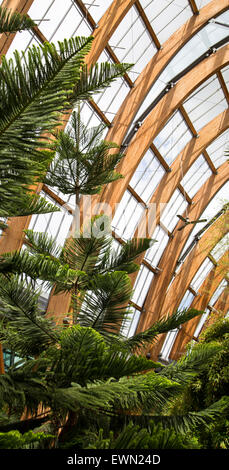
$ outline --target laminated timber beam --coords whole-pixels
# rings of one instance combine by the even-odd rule
[[[228,231],[229,218],[229,214],[228,212],[221,215],[219,219],[217,219],[215,223],[209,227],[202,237],[186,258],[182,267],[174,279],[172,284],[163,299],[163,304],[159,312],[151,306],[153,305],[155,299],[151,297],[149,292],[144,306],[145,314],[141,316],[137,331],[142,331],[146,329],[156,321],[156,320],[174,312],[178,307],[194,276],[207,256],[217,243]],[[157,357],[160,351],[163,339],[161,339],[154,347],[152,351],[153,358]],[[155,292],[154,289],[152,293],[153,282],[150,287],[151,295]]]
[[[193,227],[192,225],[188,225],[185,230],[180,231],[176,231],[174,238],[169,241],[158,266],[161,270],[160,275],[154,277],[149,290],[144,306],[146,312],[140,319],[138,330],[142,331],[149,327],[155,320],[161,316],[166,295],[181,252],[188,238],[192,231]],[[228,181],[228,164],[226,161],[220,168],[219,174],[210,176],[208,180],[202,186],[193,199],[193,203],[188,209],[188,215],[192,221],[200,218],[202,213],[206,207],[225,183]],[[187,284],[186,288],[176,292],[176,298],[177,302],[172,306],[172,310],[178,307],[184,293],[187,289],[189,284]],[[210,232],[209,230],[204,233],[206,238]],[[174,290],[174,284],[170,287]],[[197,244],[201,242],[201,239]]]
[[[111,5],[101,19],[98,26],[93,32],[94,39],[90,53],[86,56],[86,62],[89,66],[96,62],[107,44],[107,43],[115,30],[136,0],[123,0],[120,6],[120,0],[114,0]],[[8,228],[0,239],[0,253],[16,250],[22,247],[23,239],[23,231],[28,228],[32,216],[26,217],[19,217],[8,219]],[[27,13],[34,0],[6,0],[2,5],[12,9],[12,11],[18,11],[22,13]],[[0,55],[6,53],[15,36],[14,34],[10,34],[8,38],[7,39],[6,34],[0,35]],[[42,185],[37,186],[37,192],[41,191]]]
[[[169,241],[168,245],[162,257],[159,267],[161,271],[160,275],[155,275],[151,285],[145,302],[144,309],[146,313],[141,314],[138,330],[141,331],[151,325],[151,314],[147,314],[147,312],[159,311],[162,307],[167,288],[171,279],[171,274],[174,270],[180,254],[192,229],[192,225],[188,225],[184,231],[177,232],[175,237]],[[228,163],[226,162],[220,167],[220,171],[215,175],[213,174],[197,193],[193,200],[193,204],[190,206],[188,214],[191,219],[198,219],[206,206],[228,179]],[[53,296],[51,294],[47,310],[47,317],[54,318],[57,323],[61,323],[64,317],[69,310],[70,306],[70,296],[66,294],[60,294]],[[131,280],[133,285],[136,275],[130,275]],[[143,262],[143,256],[138,258],[139,263]],[[147,325],[145,322],[147,319]]]
[[[190,308],[194,308],[201,311],[205,311],[208,306],[210,300],[215,291],[221,282],[225,277],[226,271],[225,273],[226,265],[228,271],[229,263],[229,255],[228,250],[221,258],[205,279],[197,295],[190,306]],[[179,331],[170,354],[171,359],[176,360],[184,353],[187,344],[193,336],[197,326],[200,320],[200,317],[197,317],[182,325]],[[226,306],[229,307],[228,300],[228,291],[224,293],[224,303],[223,310],[226,310]],[[222,303],[222,297],[221,299],[221,305]],[[214,309],[217,307],[214,305]]]
[[[223,133],[229,128],[229,108],[217,116],[204,127],[200,131],[198,135],[198,139],[194,137],[188,142],[184,148],[172,163],[170,172],[165,173],[147,205],[154,204],[156,208],[155,217],[155,227],[160,221],[161,212],[160,207],[160,203],[168,203],[175,190],[179,188],[183,177],[188,171],[202,153],[203,154],[206,148]],[[140,221],[135,233],[135,237],[141,237],[145,227],[144,216],[142,221]],[[149,236],[151,236],[153,232],[154,226],[149,228]],[[182,161],[182,174],[180,167]],[[216,174],[219,172],[215,171],[212,173]]]
[[[207,24],[209,20],[222,13],[229,7],[228,0],[221,0],[221,3],[217,0],[213,0],[201,9],[199,16],[193,16],[172,35],[170,37],[167,41],[163,43],[163,47],[155,54],[136,80],[135,82],[135,86],[126,97],[114,119],[112,129],[108,132],[107,139],[111,141],[115,141],[118,145],[121,145],[128,129],[130,126],[141,104],[157,79],[163,71],[166,66],[185,44]]]
[[[160,223],[161,211],[161,203],[165,204],[168,203],[173,193],[179,186],[182,179],[182,175],[180,169],[180,162],[182,158],[183,173],[185,174],[201,154],[204,154],[206,148],[224,132],[229,128],[229,110],[226,110],[211,121],[199,132],[199,139],[193,137],[177,157],[171,166],[171,172],[167,172],[163,177],[157,187],[148,204],[152,205],[147,214],[144,212],[143,216],[139,223],[134,236],[139,237],[143,236],[147,227],[147,236],[151,238],[155,227]],[[174,271],[177,261],[192,227],[190,224],[186,227],[185,231],[177,232],[174,241],[170,240],[169,244],[165,252],[166,263],[160,262],[159,267],[164,273],[154,279],[153,283],[159,283],[155,289],[154,299],[157,295],[162,302],[164,291],[165,293],[170,281],[170,274]],[[197,193],[193,199],[191,205],[187,210],[191,220],[197,220],[201,215],[205,207],[213,196],[228,178],[228,165],[227,162],[215,172]],[[171,259],[169,270],[166,266],[169,258],[168,252],[170,245],[173,247],[173,255]],[[136,273],[130,276],[133,284],[136,277]],[[144,254],[138,257],[138,263],[142,262]],[[180,227],[183,223],[178,223],[174,230]],[[156,307],[158,311],[160,302],[160,300]]]
[[[156,204],[156,209],[154,225],[150,226],[150,231],[149,236],[152,236],[154,228],[160,221],[160,201],[168,202],[171,196],[181,180],[180,168],[179,164],[182,154],[184,158],[184,171],[186,172],[208,145],[223,133],[229,126],[229,110],[226,110],[215,118],[200,131],[198,139],[194,138],[189,142],[174,162],[170,173],[166,173],[159,184],[149,203]],[[156,305],[151,308],[159,310],[163,302],[164,296],[171,279],[170,277],[176,266],[177,261],[188,236],[192,229],[191,225],[186,227],[185,231],[177,232],[175,238],[169,242],[159,266],[162,271],[160,275],[154,277],[152,290],[150,291],[149,296],[153,295]],[[220,188],[228,179],[228,165],[227,162],[220,167],[219,172],[212,175],[199,191],[193,199],[193,203],[188,210],[190,219],[195,220],[200,217],[204,209]],[[50,297],[47,312],[48,317],[55,317],[58,323],[62,321],[62,319],[69,310],[70,304],[70,295],[62,294]],[[133,273],[130,277],[133,285],[137,274]],[[142,228],[140,222],[137,235],[141,237]],[[138,258],[138,262],[142,263],[144,254]],[[173,256],[168,255],[171,247]]]
[[[100,201],[104,201],[108,200],[113,211],[116,203],[120,201],[129,183],[134,172],[145,153],[149,148],[153,140],[162,129],[174,112],[179,108],[192,92],[213,75],[229,63],[229,46],[224,46],[211,56],[207,58],[192,70],[165,95],[157,104],[147,117],[136,133],[134,138],[130,143],[126,151],[125,156],[117,167],[118,171],[126,177],[104,188]]]
[[[218,0],[211,2],[210,6],[202,8],[200,16],[191,19],[183,26],[163,45],[163,57],[156,55],[154,62],[148,67],[146,76],[141,74],[141,89],[147,94],[147,85],[151,86],[153,82],[163,69],[166,64],[187,41],[212,17],[224,11],[228,6],[228,0],[222,0],[219,7]],[[94,39],[91,51],[87,57],[87,61],[88,65],[97,61],[98,57],[106,46],[110,38],[117,27],[128,11],[135,2],[132,0],[123,0],[121,6],[119,0],[115,0],[111,5],[100,21],[98,26],[93,33]],[[27,228],[30,218],[24,219],[20,218],[20,220],[10,221],[8,236],[10,250],[19,248],[18,241],[21,236],[22,239],[23,230]],[[130,91],[130,101],[128,101],[127,114],[124,118],[126,122],[135,106],[139,106],[143,98],[138,85]],[[7,4],[13,9],[17,9],[24,12],[27,12],[32,3],[32,0],[8,0]],[[117,126],[112,129],[115,133],[114,139],[117,143],[121,142],[118,135]],[[117,116],[118,128],[122,127],[120,117],[120,112]],[[111,141],[113,137],[110,132],[107,136]],[[132,96],[132,90],[139,90]],[[104,201],[108,200],[105,194]],[[116,198],[114,203],[119,202]],[[16,238],[14,243],[14,233]],[[8,251],[8,246],[5,250]],[[95,198],[95,202],[98,200]]]

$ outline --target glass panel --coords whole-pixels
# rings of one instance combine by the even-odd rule
[[[181,193],[177,188],[170,199],[170,201],[166,204],[165,205],[164,210],[162,209],[161,221],[166,228],[170,231],[172,231],[176,225],[178,221],[177,214],[183,214],[183,213],[187,207],[188,204]]]
[[[134,286],[134,292],[133,296],[131,300],[141,308],[145,300],[148,290],[153,279],[154,275],[148,268],[143,265],[141,265],[140,269],[137,276]]]
[[[200,288],[205,279],[209,273],[214,267],[214,265],[210,260],[209,258],[206,258],[196,273],[191,282],[191,286],[196,292]]]
[[[138,166],[130,181],[130,185],[136,192],[145,202],[149,201],[157,186],[164,175],[165,171],[163,167],[158,160],[151,149],[149,149],[144,156]]]
[[[229,66],[226,66],[225,68],[221,70],[224,80],[227,86],[228,92],[229,90]]]
[[[36,36],[28,31],[22,31],[20,34],[18,33],[12,42],[6,54],[6,58],[8,59],[13,58],[13,52],[16,50],[21,51],[25,51],[29,48],[27,47],[32,47],[32,45],[39,46],[37,45],[41,44],[37,37]]]
[[[98,23],[101,18],[112,3],[113,0],[108,0],[104,1],[98,0],[89,0],[88,2],[84,2],[84,5],[87,7],[88,11],[95,21]]]
[[[160,260],[165,248],[167,245],[169,238],[169,237],[165,231],[159,226],[157,226],[152,236],[152,239],[157,240],[147,251],[145,255],[145,257],[146,261],[150,262],[151,265],[155,267],[157,266]]]
[[[169,166],[174,161],[177,156],[185,146],[192,138],[192,134],[182,116],[180,112],[176,111],[172,117],[168,121],[161,131],[154,140],[153,142],[164,158]]]
[[[66,238],[68,234],[72,221],[72,217],[66,210],[63,209],[59,212],[49,213],[47,214],[33,215],[29,225],[29,229],[40,232],[46,232],[50,236],[51,236],[56,240],[57,244],[63,245]],[[57,203],[52,199],[44,193],[41,192],[41,194],[47,201],[57,205],[59,207]]]
[[[112,223],[112,226],[116,234],[120,237],[125,240],[129,239],[133,236],[136,229],[139,221],[144,211],[143,207],[131,194],[128,189],[124,194],[122,199],[120,203],[116,205],[117,207]]]
[[[211,1],[212,0],[195,0],[196,4],[198,9],[200,9]]]
[[[225,98],[219,82],[216,76],[212,76],[197,89],[192,94],[185,102],[183,105],[190,118],[196,129],[198,131],[202,128],[215,117],[228,107],[227,102]]]
[[[122,335],[126,336],[127,337],[132,337],[135,333],[139,320],[141,313],[140,311],[134,308],[131,308],[131,312],[128,316],[128,317],[124,322],[122,327],[120,331]]]
[[[171,351],[176,338],[179,331],[179,329],[176,329],[169,331],[167,334],[161,350],[160,355],[161,359],[168,361],[169,357]]]
[[[212,144],[207,147],[206,150],[208,154],[216,168],[220,168],[218,167],[223,164],[228,158],[228,157],[225,153],[226,150],[229,150],[229,130],[226,130],[221,136],[214,140]]]
[[[209,309],[208,311],[204,313],[201,317],[196,329],[193,336],[198,337],[203,327],[203,326],[209,315]]]
[[[192,198],[204,183],[211,175],[212,173],[204,157],[201,155],[193,164],[181,181],[181,183],[187,194]]]
[[[96,94],[93,98],[96,103],[97,103],[101,110],[106,116],[110,121],[112,121],[121,104],[124,100],[128,93],[130,89],[124,79],[120,78],[114,81],[103,93]]]
[[[100,125],[102,121],[101,120],[91,106],[86,102],[82,104],[80,109],[81,109],[80,113],[81,117],[81,121],[83,122],[86,127],[95,127]],[[107,129],[105,129],[103,134],[101,136],[101,140],[103,137],[104,139],[107,132]]]
[[[0,217],[0,221],[4,223],[5,224],[7,224],[7,217]],[[2,235],[3,231],[2,227],[1,229],[0,227],[0,237]]]
[[[229,234],[227,233],[216,245],[211,252],[211,254],[216,261],[218,261],[229,248]]]
[[[189,308],[194,298],[194,296],[191,292],[187,290],[186,293],[183,298],[180,304],[179,305],[178,310],[180,310],[181,311]]]
[[[176,338],[179,331],[179,327],[167,333],[162,349],[160,353],[162,359],[167,360],[169,359],[169,356]],[[183,310],[189,308],[194,298],[194,296],[190,291],[186,291],[186,293],[183,298],[180,304],[179,305],[178,310],[182,311]]]
[[[212,46],[218,41],[226,37],[228,33],[228,29],[211,23],[203,27],[194,37],[190,39],[176,55],[172,59],[158,78],[145,98],[135,118],[137,120],[141,115],[160,93],[164,89],[168,82],[172,81],[175,76],[184,70],[197,59]],[[217,20],[222,22],[229,23],[229,11],[227,11],[217,17]],[[150,3],[146,0],[145,3]]]
[[[221,294],[223,292],[227,285],[227,283],[225,279],[223,279],[217,288],[212,297],[210,301],[209,300],[209,305],[212,306],[214,306],[215,302],[217,301]]]
[[[170,36],[174,32],[192,16],[192,11],[189,4],[188,0],[160,0],[160,2],[157,0],[141,0],[140,2],[144,8],[145,12],[147,15],[151,24],[161,43],[165,42]]]
[[[57,0],[47,3],[45,1],[42,8],[40,0],[35,0],[32,5],[29,11],[29,15],[33,18],[38,19],[43,21],[37,21],[37,25],[47,40],[55,42],[73,36],[87,36],[91,34],[91,29],[83,17],[82,14],[75,4],[70,0],[65,0],[65,3],[61,0]]]
[[[227,182],[218,192],[216,195],[207,206],[205,210],[201,214],[200,218],[207,219],[208,221],[212,219],[222,208],[225,203],[228,202],[229,186],[229,182]],[[197,233],[206,225],[206,222],[202,222],[195,225],[182,251],[181,255],[181,257],[188,247],[192,242]]]
[[[114,51],[120,62],[125,62],[134,64],[133,70],[139,72],[144,68],[152,57],[157,51],[157,50],[142,20],[135,7],[132,7],[121,22],[110,39],[109,44]],[[134,82],[136,76],[133,72],[129,74]]]

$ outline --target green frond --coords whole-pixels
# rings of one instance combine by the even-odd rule
[[[48,140],[39,138],[43,134],[53,131],[54,127],[58,125],[63,108],[68,108],[67,100],[76,83],[80,78],[80,72],[84,57],[90,50],[92,38],[72,38],[58,43],[58,49],[52,44],[46,43],[42,46],[29,48],[27,53],[22,59],[18,51],[14,51],[14,60],[8,60],[3,57],[0,69],[0,154],[6,148],[15,154],[15,158],[24,153],[39,158],[39,149],[48,147]]]
[[[110,149],[116,149],[117,145],[113,143],[109,143],[98,139],[104,129],[103,125],[91,129],[91,133],[83,124],[80,117],[80,113],[73,111],[70,122],[70,127],[64,132],[60,130],[55,148],[57,153],[55,158],[49,168],[44,181],[47,185],[56,187],[65,194],[78,194],[94,194],[100,192],[102,186],[118,179],[122,176],[114,170],[123,156],[121,153],[110,153]]]
[[[24,230],[25,236],[26,234],[27,249],[32,253],[42,254],[46,256],[54,257],[55,259],[60,257],[59,256],[61,255],[62,251],[62,247],[58,246],[55,240],[50,236],[46,233],[40,232],[34,232],[33,230],[27,229],[28,230]]]
[[[49,202],[43,197],[38,194],[34,193],[22,192],[16,192],[16,185],[13,186],[13,191],[9,190],[8,196],[11,196],[10,200],[6,200],[5,196],[4,194],[3,199],[1,202],[0,217],[20,217],[35,214],[43,214],[60,211],[58,207]],[[12,197],[14,201],[14,204],[12,204]]]
[[[65,383],[77,382],[82,386],[93,381],[100,380],[107,380],[111,377],[117,380],[121,377],[131,375],[156,368],[158,364],[148,360],[144,357],[132,355],[125,351],[122,351],[117,342],[108,346],[103,336],[93,328],[76,325],[63,331],[60,338],[60,348],[57,349],[53,357],[51,369],[54,375],[54,379],[59,386],[62,380]]]
[[[68,263],[72,269],[78,269],[83,270],[88,273],[94,271],[98,258],[98,256],[102,256],[103,254],[111,244],[111,240],[109,235],[105,233],[103,236],[100,236],[100,229],[101,231],[100,221],[105,219],[99,216],[94,218],[82,227],[80,232],[76,234],[76,238],[68,238],[64,247],[61,259],[63,263]]]
[[[82,326],[92,327],[108,338],[113,330],[117,334],[119,326],[121,327],[123,320],[127,313],[127,309],[126,304],[129,300],[132,292],[132,287],[129,277],[126,273],[116,271],[102,275],[98,275],[93,278],[90,284],[91,286],[91,291],[86,292],[81,301],[79,300],[77,304],[77,322]]]
[[[21,14],[17,12],[13,12],[9,9],[5,7],[0,6],[0,33],[14,33],[18,31],[29,30],[27,29],[32,29],[35,25],[34,21],[31,19],[26,15]]]
[[[206,427],[211,423],[213,423],[224,415],[228,415],[229,405],[229,397],[222,397],[220,400],[214,403],[210,406],[200,411],[194,412],[190,412],[184,415],[177,414],[173,416],[165,416],[161,415],[157,417],[153,416],[152,418],[155,423],[160,422],[164,428],[168,428],[173,429],[177,432],[185,433],[198,427],[202,426]]]
[[[182,311],[176,311],[171,315],[166,316],[168,317],[163,317],[154,323],[152,327],[129,338],[125,342],[126,346],[130,348],[130,350],[134,350],[134,349],[148,344],[156,340],[158,335],[165,333],[173,329],[177,328],[184,323],[197,316],[202,314],[203,312],[199,311],[195,309],[186,309]]]
[[[140,254],[144,253],[150,247],[154,241],[150,239],[146,238],[134,238],[129,240],[123,245],[118,253],[114,252],[109,254],[109,257],[104,264],[104,266],[108,271],[113,270],[125,271],[130,274],[130,273],[134,272],[139,269],[139,265],[135,262]],[[103,260],[100,262],[103,263]]]
[[[27,285],[25,281],[17,276],[11,276],[9,280],[5,279],[1,279],[0,291],[1,303],[1,309],[0,314],[1,318],[4,322],[5,328],[3,328],[0,334],[1,341],[9,346],[9,342],[12,350],[19,352],[24,357],[34,354],[38,354],[51,344],[57,342],[58,336],[51,322],[47,319],[41,316],[38,304],[38,300],[40,292],[35,290],[32,285]]]
[[[206,364],[210,364],[212,360],[220,349],[220,345],[217,343],[199,343],[197,347],[193,348],[189,353],[185,355],[178,361],[170,364],[162,369],[159,374],[168,378],[176,381],[182,384],[189,383],[192,379],[206,368]]]
[[[132,68],[132,64],[111,64],[107,62],[98,64],[92,65],[89,70],[87,64],[82,68],[81,79],[77,83],[72,97],[73,101],[77,102],[78,100],[82,100],[92,98],[94,94],[100,91],[109,86],[113,81],[122,76]]]

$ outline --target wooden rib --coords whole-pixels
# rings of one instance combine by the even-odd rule
[[[130,143],[126,151],[125,158],[123,158],[117,168],[120,173],[126,176],[126,178],[105,187],[99,200],[109,200],[112,210],[116,203],[120,201],[127,186],[134,172],[145,153],[149,148],[152,142],[167,122],[172,115],[192,92],[205,81],[223,67],[229,63],[229,46],[224,46],[213,55],[209,57],[192,70],[165,95],[147,117],[136,133],[133,139]]]
[[[156,80],[170,61],[176,54],[203,26],[207,24],[209,20],[228,8],[228,0],[221,0],[221,2],[214,0],[201,9],[199,16],[192,17],[171,36],[163,45],[163,49],[159,51],[152,58],[135,82],[135,88],[132,89],[130,94],[127,96],[115,118],[113,129],[109,132],[107,137],[109,140],[117,142],[118,145],[121,145],[126,133],[138,110],[140,103],[142,102]]]
[[[161,275],[154,278],[149,289],[146,300],[146,308],[158,317],[163,309],[164,302],[167,295],[167,290],[181,252],[192,230],[192,226],[188,225],[184,231],[177,232],[165,249],[159,264],[159,268],[162,269]],[[219,175],[212,175],[197,193],[193,199],[193,204],[188,209],[188,216],[193,220],[198,219],[206,206],[228,179],[228,165],[226,161],[221,167]],[[139,332],[149,327],[151,319],[146,317],[139,324]],[[182,299],[182,295],[186,290],[178,291],[176,291],[177,299],[176,297],[177,302],[174,308],[178,308],[179,304]],[[173,283],[171,288],[173,289]]]
[[[228,105],[229,103],[229,94],[228,89],[223,76],[221,71],[218,71],[217,74],[218,79],[220,84],[226,100],[227,100]]]
[[[188,0],[189,3],[191,8],[194,15],[199,15],[199,10],[196,4],[195,0]]]
[[[202,152],[204,157],[210,168],[214,174],[217,174],[217,170],[211,159],[208,154],[206,150],[207,149],[203,150],[203,152]]]
[[[75,5],[76,4],[83,14],[85,18],[88,22],[89,24],[92,28],[93,30],[96,26],[96,23],[86,6],[84,4],[82,0],[74,0]]]
[[[167,163],[159,151],[153,143],[150,146],[151,149],[161,164],[164,168],[166,172],[170,172],[171,170],[171,168]]]
[[[182,104],[179,109],[187,125],[195,138],[196,136],[197,138],[198,134],[195,128],[186,111],[184,107],[183,106]]]
[[[95,112],[102,121],[109,127],[111,126],[111,122],[101,110],[97,104],[96,104],[94,100],[91,99],[88,101],[90,105]]]
[[[149,21],[139,1],[140,0],[136,0],[135,5],[136,8],[150,35],[158,50],[162,49],[161,48],[161,44],[158,38]]]
[[[222,270],[222,267],[226,262],[228,266],[229,259],[228,256],[228,252],[226,252],[219,261],[219,264],[212,269],[203,282],[199,290],[199,295],[195,298],[189,308],[194,308],[201,311],[205,311],[213,294],[225,276],[225,266]],[[186,346],[189,341],[185,335],[187,331],[192,338],[201,317],[196,317],[183,325],[177,336],[170,354],[171,359],[176,360],[182,355]],[[228,299],[228,291],[226,296]]]

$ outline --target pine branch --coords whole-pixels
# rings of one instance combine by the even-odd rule
[[[0,33],[14,33],[18,31],[28,30],[32,29],[35,25],[34,21],[31,19],[26,15],[21,14],[17,12],[12,12],[11,9],[10,9],[0,6]]]
[[[156,341],[158,335],[165,333],[173,329],[177,328],[184,323],[197,316],[202,314],[204,312],[198,311],[195,309],[186,309],[182,311],[176,311],[171,315],[162,318],[153,324],[153,326],[143,332],[139,333],[132,337],[125,340],[124,344],[132,351],[147,344],[153,342],[151,341]]]

